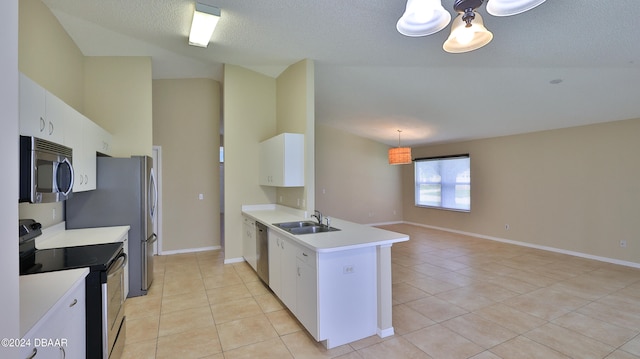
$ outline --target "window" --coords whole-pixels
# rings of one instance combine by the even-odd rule
[[[470,211],[471,198],[470,161],[470,156],[467,154],[463,155],[417,159],[415,161],[415,205],[422,207],[432,207],[452,210],[465,211]]]

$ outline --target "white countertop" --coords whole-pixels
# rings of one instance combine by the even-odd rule
[[[122,242],[130,227],[126,226],[98,227],[94,228],[74,229],[66,230],[64,221],[60,224],[44,229],[42,235],[36,238],[35,245],[37,249],[46,249],[87,245]]]
[[[390,231],[359,224],[331,217],[331,226],[341,230],[335,231],[311,234],[294,235],[272,224],[276,223],[316,219],[304,218],[305,212],[293,210],[277,205],[261,205],[259,206],[243,206],[242,213],[266,225],[271,229],[292,238],[297,242],[317,252],[332,252],[381,245],[386,245],[409,240],[409,235]]]
[[[69,270],[19,276],[20,288],[20,336],[21,338],[70,290],[74,289],[84,281],[86,276],[89,272],[89,268],[82,268]]]

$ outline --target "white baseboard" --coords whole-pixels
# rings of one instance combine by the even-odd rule
[[[242,257],[238,257],[236,258],[226,259],[224,260],[224,264],[228,264],[237,263],[245,262],[245,259]]]
[[[210,247],[206,247],[194,248],[175,250],[167,251],[163,251],[159,254],[162,255],[168,255],[179,254],[190,253],[201,252],[206,251],[217,250],[221,249],[221,246],[212,246]]]
[[[546,246],[496,237],[489,236],[475,233],[455,230],[447,228],[434,226],[412,222],[405,222],[402,223],[423,227],[440,230],[448,232],[460,234],[490,240],[521,246],[543,250],[558,253],[570,255],[583,258],[590,259],[613,264],[636,268],[640,268],[640,263],[626,261],[583,253]]]
[[[383,338],[394,335],[394,328],[392,327],[383,329],[377,328],[377,335],[381,338]]]
[[[383,226],[388,225],[401,224],[406,222],[400,221],[392,221],[390,222],[386,222],[372,223],[366,224],[364,225],[371,226]]]

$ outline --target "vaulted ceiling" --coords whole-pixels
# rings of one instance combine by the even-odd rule
[[[86,56],[152,56],[154,79],[204,77],[222,81],[222,64],[235,64],[275,77],[288,66],[305,58],[315,60],[316,122],[331,126],[390,145],[397,145],[397,129],[401,129],[403,145],[420,145],[499,136],[640,117],[640,25],[634,12],[638,0],[583,0],[579,1],[549,0],[532,10],[511,17],[495,17],[486,13],[484,5],[479,9],[485,25],[494,35],[493,41],[479,50],[461,54],[448,54],[441,49],[449,33],[449,27],[433,35],[413,38],[397,33],[396,23],[406,7],[406,0],[288,0],[266,1],[244,0],[200,0],[222,9],[222,18],[208,48],[188,47],[187,40],[194,4],[194,0],[43,0]],[[442,0],[442,5],[454,15],[453,0]]]

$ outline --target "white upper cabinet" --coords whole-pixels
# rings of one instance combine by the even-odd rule
[[[27,136],[33,136],[61,144],[64,139],[64,108],[66,105],[63,101],[50,94],[43,88],[23,74],[20,74],[19,93],[19,122],[20,134]]]
[[[283,133],[260,143],[259,149],[260,153],[259,176],[259,185],[282,187],[304,187],[304,134]]]
[[[75,175],[73,191],[78,192],[96,189],[96,152],[111,155],[112,135],[89,119],[21,73],[20,78],[20,135],[33,136],[70,147],[73,151],[72,158]]]

